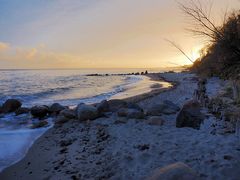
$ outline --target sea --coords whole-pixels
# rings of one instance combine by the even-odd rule
[[[88,104],[100,102],[106,99],[121,99],[149,92],[156,83],[161,85],[158,87],[165,87],[169,84],[165,82],[159,82],[153,81],[146,76],[138,75],[118,75],[123,74],[142,72],[146,72],[146,69],[77,69],[67,70],[63,69],[59,70],[34,70],[0,70],[0,105],[9,98],[19,99],[23,103],[22,107],[31,107],[35,105],[50,105],[57,102],[63,105],[73,107],[80,103],[86,103]],[[52,118],[47,119],[49,126],[32,130],[31,126],[39,120],[31,118],[31,115],[24,115],[16,116],[12,113],[7,115],[0,115],[0,172],[5,168],[17,162],[23,158],[35,140],[41,136],[47,130],[53,126]],[[147,72],[162,72],[166,69],[151,69]],[[88,76],[91,74],[100,74],[104,76]]]

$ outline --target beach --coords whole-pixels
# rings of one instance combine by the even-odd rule
[[[211,133],[217,128],[213,126],[217,120],[215,116],[207,111],[205,107],[200,110],[204,113],[204,122],[199,130],[188,127],[176,128],[176,120],[178,112],[167,111],[157,115],[151,112],[152,105],[161,102],[168,101],[172,102],[177,106],[182,107],[186,101],[191,100],[198,83],[198,79],[196,75],[182,72],[184,73],[162,73],[153,75],[155,79],[164,79],[168,82],[172,82],[173,86],[159,92],[153,91],[149,93],[126,99],[126,101],[134,102],[144,110],[144,117],[138,118],[125,116],[123,112],[112,111],[105,113],[105,116],[94,120],[82,121],[72,119],[62,123],[57,123],[36,141],[22,160],[3,171],[0,175],[0,179],[22,180],[39,179],[134,179],[146,179],[152,175],[156,169],[180,162],[184,163],[194,171],[199,179],[237,179],[239,170],[240,152],[240,146],[239,141],[235,134],[229,133]],[[210,97],[214,97],[222,90],[221,81],[218,79],[209,79],[207,85],[207,93]]]

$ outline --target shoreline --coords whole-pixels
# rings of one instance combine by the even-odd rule
[[[224,133],[226,134],[219,133],[214,129],[221,130],[221,127],[214,125],[220,121],[203,106],[202,111],[205,115],[204,122],[199,130],[188,127],[182,128],[176,128],[176,119],[178,115],[178,111],[172,111],[163,112],[158,115],[153,115],[157,111],[151,111],[153,106],[166,101],[175,103],[174,107],[182,107],[189,100],[193,98],[193,95],[198,86],[198,79],[194,74],[184,73],[165,73],[160,75],[168,81],[177,83],[172,88],[148,98],[143,98],[135,104],[131,104],[131,108],[144,109],[145,116],[140,118],[136,117],[126,117],[123,111],[119,111],[107,112],[104,116],[92,121],[79,122],[78,120],[70,120],[60,124],[56,124],[35,142],[23,159],[0,173],[0,179],[12,180],[49,179],[54,180],[59,179],[128,179],[130,180],[150,178],[156,169],[163,168],[169,165],[180,162],[185,164],[193,170],[197,178],[204,179],[229,179],[234,180],[234,177],[238,177],[240,157],[239,145],[234,134]],[[215,79],[210,79],[206,86],[208,94],[212,97],[216,96],[223,88],[220,81]],[[124,103],[121,99],[118,103]]]
[[[150,73],[146,75],[144,75],[150,78],[150,80],[154,81],[159,82],[159,81],[168,83],[171,85],[168,87],[164,87],[166,88],[160,87],[162,88],[153,89],[149,92],[145,93],[130,97],[122,99],[129,102],[137,103],[146,99],[151,98],[160,94],[161,93],[168,91],[174,90],[179,84],[180,83],[176,81],[172,81],[168,80],[161,75],[165,73]]]
[[[155,95],[159,94],[163,92],[171,89],[173,87],[169,87],[163,88],[164,87],[160,87],[153,90],[153,89],[150,91],[149,92],[137,95],[125,98],[119,98],[122,100],[129,102],[135,102],[135,103],[143,100],[147,98],[152,97]],[[36,140],[37,140],[46,133],[52,128],[54,127],[53,125],[50,129],[48,126],[46,131],[40,134],[37,138],[33,138],[35,139],[31,144],[28,149],[24,156],[18,160],[17,160],[14,162],[9,166],[0,171],[0,173],[6,169],[9,168],[20,161],[27,155],[30,148],[35,144]],[[163,82],[170,83],[162,79],[160,76],[161,73],[152,73],[148,74],[140,75],[141,76],[145,76],[151,79],[150,80],[150,81],[161,82],[159,81]],[[125,75],[133,75],[131,74],[122,74]],[[99,73],[98,76],[101,76]],[[96,104],[95,102],[93,105]],[[151,89],[150,86],[149,89]],[[111,76],[110,74],[109,76]],[[115,99],[114,97],[113,99]]]
[[[172,81],[165,78],[162,75],[166,73],[150,73],[152,74],[144,75],[148,77],[153,81],[157,81],[155,82],[163,81],[171,84],[173,85],[167,88],[162,88],[155,90],[154,89],[147,93],[142,94],[127,98],[121,99],[124,101],[134,103],[138,103],[147,99],[152,98],[162,93],[174,90],[179,84],[180,83],[176,81]],[[21,160],[6,168],[0,173],[0,177],[4,177],[7,173],[9,176],[11,173],[9,174],[8,171],[12,172],[12,168],[14,170],[17,165],[18,167],[18,164],[24,163],[26,158],[28,158],[29,154],[33,151],[35,151],[36,147],[34,146],[38,146],[37,144],[42,141],[51,134],[51,132],[55,130],[56,127],[54,125],[53,127],[49,129],[40,136],[33,144],[30,148],[27,153]]]

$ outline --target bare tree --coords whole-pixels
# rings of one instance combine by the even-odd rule
[[[208,6],[207,6],[200,2],[200,0],[190,0],[190,2],[186,5],[183,3],[178,2],[180,8],[183,12],[191,21],[191,27],[186,29],[196,35],[202,36],[206,36],[208,37],[214,42],[218,39],[219,39],[223,37],[223,35],[221,31],[214,22],[211,18],[211,14],[213,5],[213,1],[209,1]]]
[[[229,14],[227,8],[223,14],[223,21],[219,27],[214,21],[211,16],[212,12],[213,5],[213,1],[209,0],[207,4],[203,4],[200,0],[189,0],[187,4],[182,3],[178,2],[180,8],[183,12],[190,20],[190,28],[187,28],[187,30],[195,35],[199,36],[208,37],[212,43],[215,43],[220,41],[225,42],[227,42],[225,44],[226,48],[230,49],[234,53],[238,55],[240,55],[240,51],[238,47],[232,46],[230,42],[229,44],[227,41],[228,40],[224,33],[224,29],[222,28],[226,22]]]
[[[191,63],[194,63],[194,59],[193,61],[184,51],[180,46],[173,41],[169,40],[170,39],[165,39],[165,41],[166,41],[172,45],[174,47],[180,51]]]
[[[186,29],[195,35],[209,38],[211,42],[219,45],[223,48],[227,49],[229,54],[235,55],[235,60],[230,59],[230,65],[232,66],[238,64],[240,64],[239,59],[240,54],[239,43],[234,44],[229,36],[229,31],[225,28],[231,26],[231,18],[233,18],[233,22],[239,23],[239,15],[234,13],[229,14],[227,7],[223,15],[222,21],[220,25],[217,25],[211,17],[213,5],[213,1],[209,0],[207,4],[203,4],[200,0],[189,0],[187,4],[182,3],[178,2],[180,8],[183,12],[190,20],[190,28]],[[236,102],[240,103],[240,80],[235,77],[231,79],[234,99]]]

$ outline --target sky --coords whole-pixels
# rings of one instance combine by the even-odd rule
[[[51,68],[156,68],[189,64],[190,62],[174,48],[165,41],[166,38],[174,41],[180,45],[189,56],[197,58],[199,54],[198,52],[206,41],[202,39],[194,37],[186,31],[189,22],[179,9],[176,0],[23,0],[0,0],[0,69],[28,69]],[[215,0],[213,6],[213,19],[219,20],[226,8],[231,9],[239,7],[240,3],[238,0]],[[189,0],[180,0],[178,2],[189,2]],[[201,0],[202,2],[206,3],[210,0]]]

